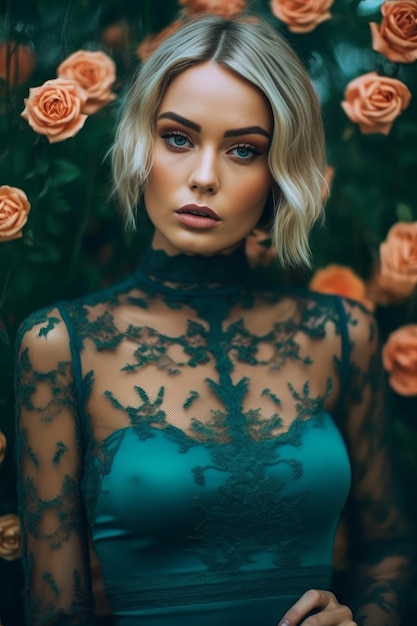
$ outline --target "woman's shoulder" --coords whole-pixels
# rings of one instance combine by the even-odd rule
[[[269,282],[267,285],[262,285],[261,289],[268,299],[269,296],[274,301],[281,301],[286,300],[291,301],[299,310],[304,310],[311,316],[317,316],[322,317],[327,315],[332,318],[335,316],[346,318],[346,322],[355,323],[360,321],[373,320],[372,312],[360,301],[345,297],[337,294],[318,292],[302,286],[294,286],[290,284],[282,284],[275,286]]]
[[[378,335],[376,323],[372,312],[362,302],[335,294],[331,294],[314,291],[306,287],[287,285],[281,285],[263,292],[267,297],[279,307],[285,306],[289,312],[289,318],[293,324],[297,325],[311,336],[323,337],[332,335],[342,337],[346,342],[356,346],[372,343],[374,339]]]
[[[126,298],[134,285],[133,277],[129,277],[115,284],[76,298],[59,301],[34,311],[26,317],[20,325],[17,335],[17,347],[19,351],[26,347],[35,347],[35,351],[44,350],[57,352],[62,351],[67,352],[67,347],[73,339],[74,327],[80,325],[88,318],[96,318],[107,314]]]

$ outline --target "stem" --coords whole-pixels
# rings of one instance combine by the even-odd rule
[[[10,293],[9,286],[10,280],[13,272],[17,266],[20,260],[21,254],[17,254],[19,255],[14,255],[14,259],[12,264],[6,276],[0,297],[0,311],[4,306],[7,300]],[[4,245],[6,244],[1,244]]]
[[[73,3],[73,0],[68,0],[68,1],[64,16],[63,21],[61,33],[61,54],[63,60],[67,55],[67,41],[66,37],[69,21]]]
[[[97,156],[93,155],[91,171],[93,173],[88,177],[86,190],[85,191],[85,201],[82,213],[82,218],[76,233],[74,242],[72,255],[69,268],[69,280],[71,284],[74,280],[84,235],[90,218],[93,195],[96,180],[97,170]]]

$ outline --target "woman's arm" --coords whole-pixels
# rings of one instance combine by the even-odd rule
[[[360,307],[353,304],[346,304],[350,345],[349,368],[349,385],[344,395],[345,403],[341,424],[346,438],[352,465],[352,484],[348,508],[353,565],[354,593],[352,606],[354,618],[360,626],[397,626],[400,622],[409,587],[413,560],[413,543],[398,484],[394,475],[396,451],[393,447],[392,426],[392,416],[387,415],[384,379],[381,363],[377,328],[372,316]]]
[[[322,590],[308,590],[284,615],[279,626],[381,626],[399,626],[410,584],[413,560],[413,541],[394,473],[391,427],[392,423],[385,410],[384,377],[381,364],[376,323],[370,314],[360,306],[343,300],[346,315],[340,326],[341,335],[347,330],[346,353],[336,360],[343,374],[338,422],[344,434],[352,465],[352,484],[348,504],[354,588],[351,608],[341,605],[331,592]]]
[[[21,330],[18,349],[16,387],[18,430],[17,450],[19,478],[18,482],[20,515],[24,542],[23,562],[25,574],[24,599],[28,626],[48,625],[93,624],[88,555],[88,540],[80,490],[81,460],[81,446],[77,415],[76,396],[67,329],[58,311],[39,312],[27,320]]]

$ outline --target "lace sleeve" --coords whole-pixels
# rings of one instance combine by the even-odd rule
[[[90,589],[87,534],[84,528],[84,517],[79,487],[81,469],[80,465],[80,443],[76,417],[76,404],[68,335],[64,322],[57,311],[37,313],[27,320],[21,330],[18,349],[16,387],[18,425],[17,446],[19,478],[18,482],[20,515],[24,542],[23,562],[25,573],[24,601],[28,626],[94,624]]]
[[[354,566],[354,588],[353,609],[355,619],[360,626],[399,626],[411,578],[413,543],[410,536],[410,529],[401,499],[399,485],[395,479],[392,447],[393,439],[391,432],[392,417],[387,415],[384,388],[384,377],[381,364],[377,328],[372,316],[358,306],[346,305],[350,348],[349,371],[349,382],[345,397],[345,410],[344,428],[352,464],[352,488],[347,510],[351,528],[352,558]]]

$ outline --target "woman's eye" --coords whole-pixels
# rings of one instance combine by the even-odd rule
[[[161,136],[167,144],[169,146],[175,148],[184,148],[189,147],[191,143],[187,136],[182,133],[178,132],[169,132],[162,135]]]
[[[256,149],[252,146],[248,144],[241,144],[236,146],[230,150],[231,155],[239,160],[249,160],[253,159],[261,154],[259,150]]]

